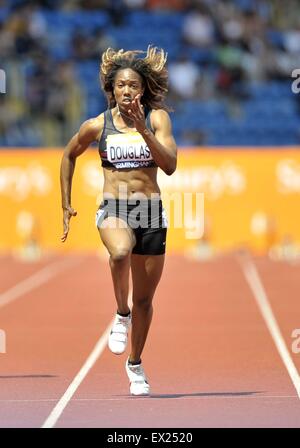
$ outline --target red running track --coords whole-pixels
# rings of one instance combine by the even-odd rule
[[[68,396],[62,407],[61,399],[110,323],[115,309],[111,279],[107,261],[92,255],[59,258],[55,255],[38,263],[25,264],[7,256],[0,260],[0,328],[5,330],[7,340],[6,353],[0,353],[1,368],[0,381],[0,427],[41,427],[47,422],[49,427],[150,427],[154,428],[231,427],[300,427],[300,401],[296,389],[300,368],[300,354],[292,353],[292,331],[300,326],[299,300],[300,266],[261,258],[253,260],[284,341],[286,353],[298,375],[292,380],[246,278],[243,265],[237,255],[231,254],[206,262],[201,262],[178,256],[167,256],[164,274],[156,294],[154,319],[142,360],[152,388],[151,397],[131,397],[124,366],[127,354],[116,356],[110,353],[106,347],[79,384],[73,396]],[[49,417],[59,402],[59,411],[54,420]]]

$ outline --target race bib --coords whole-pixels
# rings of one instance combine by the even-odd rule
[[[146,165],[153,160],[150,150],[141,135],[137,132],[130,132],[132,133],[120,134],[116,134],[108,135],[106,140],[107,146],[107,158],[112,164],[116,164],[126,162],[134,163],[138,162],[142,165]]]

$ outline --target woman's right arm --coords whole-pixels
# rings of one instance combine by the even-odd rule
[[[72,216],[76,216],[77,212],[71,207],[71,196],[72,180],[76,162],[76,158],[82,154],[87,149],[90,144],[98,139],[102,132],[103,126],[103,115],[100,115],[99,117],[85,121],[81,126],[78,132],[74,135],[65,148],[61,163],[60,172],[61,193],[63,213],[63,234],[61,238],[62,242],[66,241],[69,230],[69,223]]]

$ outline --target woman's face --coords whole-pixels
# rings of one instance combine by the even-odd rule
[[[143,85],[142,77],[136,72],[129,68],[121,69],[117,72],[114,83],[114,95],[116,102],[121,110],[126,110],[130,108],[131,103],[136,96],[136,95],[140,94],[142,95],[144,90]]]

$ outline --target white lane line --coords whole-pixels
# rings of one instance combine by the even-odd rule
[[[74,394],[90,370],[94,365],[104,350],[107,344],[108,338],[114,319],[114,317],[99,339],[94,348],[82,367],[73,380],[48,417],[41,427],[42,428],[53,428],[71,399]],[[130,302],[132,295],[132,290],[130,290],[128,295],[129,299],[129,304]]]
[[[249,256],[245,257],[240,257],[239,259],[243,272],[248,283],[267,326],[282,360],[287,370],[298,395],[299,400],[300,398],[300,378],[299,374],[287,347],[273,312],[266,293],[254,263]]]
[[[62,271],[68,268],[72,267],[82,261],[84,259],[81,257],[79,258],[70,258],[54,262],[51,264],[46,266],[24,280],[18,283],[6,291],[0,294],[0,307],[8,304],[29,292],[37,288],[48,281]]]
[[[113,320],[111,322],[99,339],[91,353],[87,359],[83,366],[67,389],[43,424],[41,428],[53,428],[69,402],[79,386],[102,353],[106,346],[109,334]]]

